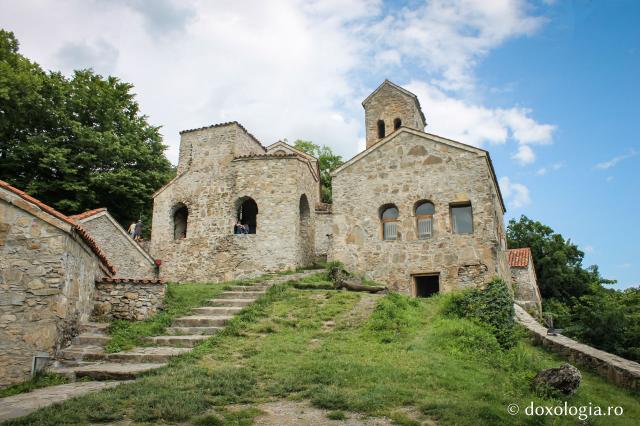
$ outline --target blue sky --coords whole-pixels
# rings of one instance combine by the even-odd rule
[[[584,265],[599,264],[603,276],[619,280],[618,288],[640,284],[639,228],[636,224],[640,215],[639,187],[640,141],[634,129],[640,118],[640,20],[640,1],[542,0],[431,0],[427,1],[335,0],[210,1],[198,0],[66,0],[15,1],[0,0],[0,27],[16,32],[23,53],[47,68],[70,73],[73,69],[90,67],[100,73],[116,75],[134,84],[139,103],[153,124],[161,125],[170,160],[177,162],[178,130],[237,119],[267,146],[279,139],[307,139],[328,145],[348,159],[364,147],[363,111],[360,102],[386,77],[418,94],[429,125],[427,131],[490,150],[507,204],[507,219],[523,214],[549,225],[577,244],[586,253]]]

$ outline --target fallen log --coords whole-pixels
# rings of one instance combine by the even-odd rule
[[[332,267],[329,272],[329,277],[334,284],[334,286],[337,290],[344,289],[351,291],[366,292],[373,293],[388,292],[388,288],[385,286],[371,286],[362,284],[362,278],[353,276],[347,271],[339,267]]]

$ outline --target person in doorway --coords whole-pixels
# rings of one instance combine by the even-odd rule
[[[143,240],[142,239],[142,222],[141,220],[137,220],[139,221],[135,224],[134,231],[134,240],[139,241]]]
[[[128,228],[128,233],[131,238],[134,238],[136,222],[132,222]]]

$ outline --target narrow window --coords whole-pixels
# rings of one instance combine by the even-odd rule
[[[237,209],[236,222],[234,226],[234,234],[256,234],[257,228],[257,221],[258,207],[255,201],[249,197],[242,197],[236,204],[238,205]]]
[[[378,138],[381,139],[385,137],[385,124],[383,120],[378,120],[377,124],[378,132]]]
[[[398,231],[397,233],[399,212],[397,208],[393,205],[386,205],[388,206],[383,206],[381,216],[383,236],[383,240],[392,241],[398,239]]]
[[[439,275],[426,275],[424,276],[414,276],[415,290],[415,297],[429,297],[439,292]]]
[[[433,217],[435,210],[434,206],[431,202],[427,201],[422,201],[417,204],[415,211],[416,221],[418,232],[418,239],[426,239],[432,236],[433,232]]]
[[[173,236],[174,240],[178,240],[186,238],[187,234],[188,215],[189,215],[188,209],[183,203],[179,203],[174,207],[173,220]]]
[[[395,120],[394,118],[394,130],[398,130],[401,127],[402,123],[401,119],[400,118],[396,118]]]
[[[455,205],[451,205],[451,217],[453,228],[453,233],[460,234],[473,234],[473,225],[472,208],[470,203],[465,204]]]

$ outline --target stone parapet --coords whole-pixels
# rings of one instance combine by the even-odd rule
[[[547,334],[547,328],[539,323],[520,306],[514,305],[517,320],[527,329],[537,343],[558,353],[576,363],[587,367],[593,370],[610,382],[625,388],[640,390],[640,364],[578,342],[562,335],[552,336]]]
[[[133,320],[144,320],[155,314],[162,308],[167,285],[161,280],[112,279],[96,282],[95,302],[93,313],[94,318],[103,318]]]

